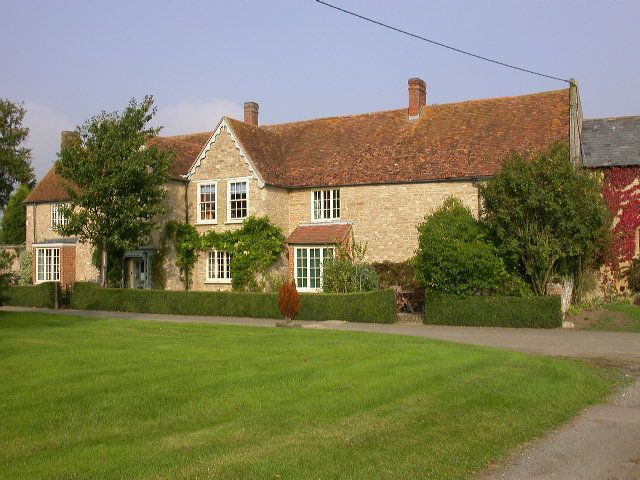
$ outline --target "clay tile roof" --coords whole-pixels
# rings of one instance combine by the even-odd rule
[[[291,234],[287,239],[287,243],[292,244],[333,244],[337,241],[342,242],[346,239],[351,229],[351,223],[331,223],[329,224],[307,225],[299,225]]]
[[[266,128],[254,126],[225,116],[227,123],[232,130],[244,150],[250,157],[265,183],[273,185],[286,185],[288,182],[287,174],[283,160],[283,154],[280,136],[275,132]]]
[[[49,171],[35,187],[23,202],[28,203],[66,201],[70,198],[64,185],[67,183],[64,179],[55,172],[55,168],[53,166]]]
[[[335,117],[260,127],[229,118],[225,120],[266,184],[284,187],[308,187],[415,182],[492,176],[499,170],[503,162],[514,151],[525,154],[546,148],[557,141],[569,142],[569,89],[520,96],[488,99],[422,107],[419,120],[409,121],[407,109],[403,109],[342,117]],[[171,170],[171,178],[178,179],[187,174],[212,132],[204,132],[195,134],[155,138],[149,143],[176,151],[176,158]],[[58,176],[49,172],[25,202],[59,200],[63,189]]]
[[[213,132],[203,132],[194,134],[165,137],[155,137],[148,142],[148,145],[154,145],[164,149],[170,149],[176,152],[176,156],[170,170],[169,174],[170,178],[180,180],[182,175],[187,173],[192,163],[194,158],[198,155]],[[64,180],[59,175],[55,173],[55,167],[52,167],[49,171],[36,186],[25,200],[25,203],[36,203],[41,202],[64,201],[70,199],[63,184]]]
[[[494,175],[511,152],[528,153],[547,147],[559,140],[569,141],[569,89],[521,96],[479,100],[423,107],[418,121],[409,121],[405,109],[342,117],[329,118],[261,127],[279,135],[283,157],[279,161],[285,165],[287,180],[283,186],[297,187],[364,184],[371,183],[398,183]],[[242,142],[249,151],[253,152],[252,139],[246,137]]]

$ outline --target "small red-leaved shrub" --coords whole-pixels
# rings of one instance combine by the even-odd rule
[[[296,288],[295,282],[293,280],[284,283],[280,289],[279,294],[279,309],[281,313],[285,318],[288,323],[300,313],[301,304],[299,295]]]

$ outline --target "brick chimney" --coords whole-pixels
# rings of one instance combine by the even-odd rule
[[[256,102],[244,102],[244,122],[253,125],[258,126],[258,119],[259,107]]]
[[[81,145],[81,138],[79,133],[75,131],[61,131],[61,149],[65,147],[69,147],[74,145]]]
[[[412,120],[419,118],[421,106],[422,107],[426,106],[426,84],[421,78],[410,78],[408,82],[409,99],[408,114],[409,119]]]

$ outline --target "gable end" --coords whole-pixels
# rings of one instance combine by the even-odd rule
[[[244,163],[247,165],[253,176],[257,181],[259,188],[264,188],[265,183],[262,177],[252,161],[244,149],[230,126],[224,117],[223,117],[216,128],[187,173],[187,174],[183,177],[190,181],[197,169],[201,164],[207,153],[215,143],[218,137],[224,132],[228,132]]]

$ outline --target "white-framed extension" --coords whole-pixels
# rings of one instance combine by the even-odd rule
[[[334,258],[335,252],[335,247],[326,245],[298,245],[293,247],[294,251],[294,271],[296,287],[298,291],[309,292],[318,292],[322,290],[323,266],[325,260]]]

